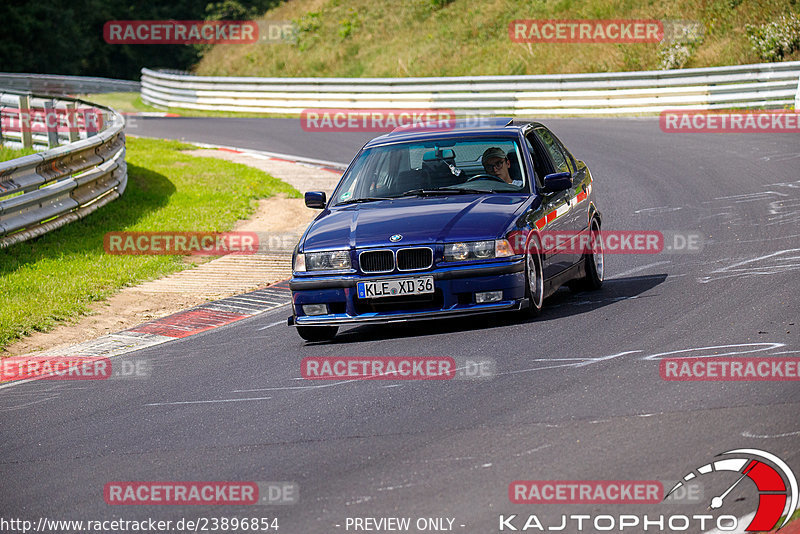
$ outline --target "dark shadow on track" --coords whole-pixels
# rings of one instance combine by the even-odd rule
[[[543,312],[538,318],[524,318],[512,312],[463,317],[455,319],[429,320],[383,325],[364,325],[341,331],[333,341],[324,343],[342,344],[398,338],[429,336],[513,325],[523,323],[542,323],[580,314],[615,304],[620,301],[635,298],[647,298],[646,292],[663,283],[667,277],[667,273],[654,275],[640,276],[607,280],[600,290],[575,293],[565,288],[561,289],[545,301]]]

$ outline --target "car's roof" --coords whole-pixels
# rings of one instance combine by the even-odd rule
[[[509,117],[481,117],[469,119],[458,119],[453,122],[447,121],[443,122],[441,127],[425,127],[421,128],[407,127],[397,128],[391,132],[377,137],[369,141],[363,148],[397,142],[422,141],[440,138],[471,137],[478,135],[484,135],[500,137],[516,137],[521,129],[531,124],[537,124],[530,121],[516,121]]]

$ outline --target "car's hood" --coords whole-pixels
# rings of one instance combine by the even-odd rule
[[[496,194],[416,197],[380,201],[333,208],[324,213],[308,228],[303,245],[303,251],[343,248],[432,243],[440,241],[452,241],[490,239],[500,237],[513,222],[516,215],[521,209],[527,197],[520,195],[508,195]],[[395,242],[389,241],[392,235],[402,235],[401,239]]]

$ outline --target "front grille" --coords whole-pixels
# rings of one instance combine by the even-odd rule
[[[441,289],[436,289],[434,293],[421,295],[412,295],[397,297],[390,297],[371,299],[355,299],[354,303],[357,314],[389,312],[437,311],[442,309],[444,305],[443,293]]]
[[[398,269],[402,271],[419,270],[427,269],[431,267],[433,262],[433,253],[432,249],[426,247],[424,248],[410,248],[398,250],[397,255],[397,261]]]
[[[368,273],[390,272],[394,270],[394,253],[390,250],[378,250],[376,251],[366,251],[361,253],[359,257],[360,266],[363,272]]]

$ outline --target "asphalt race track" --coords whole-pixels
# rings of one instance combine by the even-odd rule
[[[499,532],[499,515],[537,516],[546,525],[560,526],[562,513],[704,514],[710,500],[734,480],[721,475],[703,485],[704,499],[695,503],[604,505],[512,504],[508,484],[517,480],[674,480],[725,451],[740,448],[764,449],[782,458],[800,474],[800,388],[797,381],[739,382],[673,382],[660,379],[658,359],[667,356],[799,356],[800,350],[800,145],[796,134],[662,133],[656,119],[543,120],[592,171],[605,229],[700,232],[705,244],[696,252],[606,256],[606,283],[600,291],[576,294],[564,289],[548,300],[539,320],[498,317],[386,327],[368,326],[343,329],[333,344],[306,344],[285,322],[289,306],[209,332],[133,353],[153,365],[150,379],[123,381],[35,381],[0,390],[0,473],[0,516],[9,517],[92,520],[120,518],[278,517],[281,534],[346,533],[347,517],[452,518],[452,531],[473,534]],[[372,134],[305,133],[293,119],[147,119],[137,119],[133,135],[176,138],[346,162]],[[110,481],[293,481],[300,485],[298,504],[276,506],[110,506],[103,500],[103,487]],[[307,356],[406,356],[412,355],[496,361],[496,376],[476,380],[315,382],[300,380],[300,360]],[[752,483],[725,502],[723,513],[741,517],[755,510],[758,496]],[[687,532],[709,530],[692,523]]]

